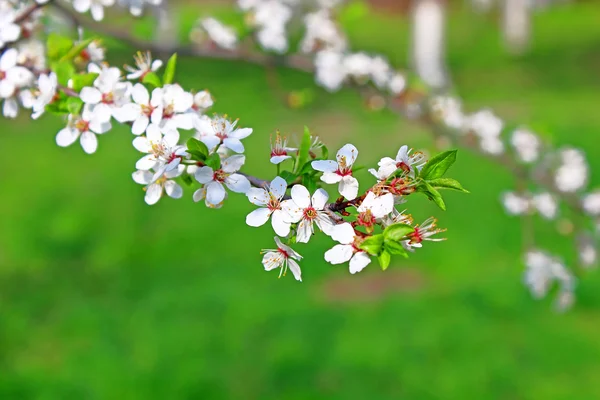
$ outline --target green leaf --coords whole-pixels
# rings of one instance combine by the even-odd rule
[[[67,98],[64,93],[60,92],[58,94],[58,98],[51,103],[46,105],[45,109],[47,112],[59,115],[70,114],[68,109],[66,100]]]
[[[359,248],[372,255],[379,255],[382,249],[384,238],[382,234],[378,234],[370,237],[364,240],[359,246]]]
[[[395,242],[399,241],[410,233],[414,232],[414,228],[409,225],[401,223],[396,223],[385,228],[383,235],[386,241],[388,240],[395,241]]]
[[[68,82],[76,72],[73,64],[69,61],[65,61],[63,62],[56,62],[52,64],[51,69],[56,73],[57,77],[58,83],[63,86],[67,86]]]
[[[338,18],[341,23],[345,26],[354,25],[369,14],[369,5],[364,1],[356,0],[351,2],[342,8],[339,12]]]
[[[84,103],[83,102],[80,98],[76,97],[70,97],[66,99],[66,105],[68,110],[70,114],[74,114],[76,115],[80,114],[82,108]]]
[[[166,84],[171,84],[173,81],[176,69],[177,59],[177,53],[174,53],[168,61],[163,76],[163,83]]]
[[[194,182],[194,180],[191,175],[186,172],[184,172],[180,177],[183,182],[188,186],[191,186]]]
[[[52,61],[56,61],[62,58],[73,46],[73,41],[68,37],[64,36],[54,33],[50,33],[47,40],[47,50],[48,58]]]
[[[288,185],[293,183],[298,177],[299,176],[289,171],[283,171],[278,175],[286,181]]]
[[[378,256],[378,260],[381,267],[384,271],[387,269],[389,265],[391,260],[391,256],[389,252],[385,250]]]
[[[72,76],[72,89],[76,91],[76,92],[80,92],[83,87],[92,86],[99,74],[97,73],[87,73],[85,74],[76,74]]]
[[[157,74],[153,72],[148,72],[144,77],[142,81],[144,83],[149,84],[155,87],[161,87],[162,85],[161,81]]]
[[[446,210],[446,207],[442,197],[440,193],[435,188],[431,186],[428,182],[424,181],[423,183],[427,190],[422,192],[427,195],[427,197],[435,203],[438,207],[444,211]]]
[[[470,193],[469,191],[463,188],[461,184],[457,181],[453,179],[449,178],[440,178],[428,181],[429,184],[435,188],[450,189],[455,190],[466,193]]]
[[[67,61],[71,61],[80,54],[83,50],[89,46],[89,44],[95,40],[94,38],[91,38],[84,40],[74,46],[64,55],[60,58],[60,62]]]
[[[430,180],[441,178],[446,172],[454,163],[456,159],[457,150],[451,150],[438,154],[428,161],[421,171],[421,176],[423,179]]]
[[[195,160],[203,161],[207,158],[209,154],[209,150],[205,144],[199,140],[195,138],[190,138],[186,143],[189,153],[195,156]]]
[[[319,171],[314,170],[312,167],[312,161],[316,161],[314,160],[313,160],[306,162],[302,167],[298,173],[298,175],[303,175],[315,173],[315,174]]]
[[[329,157],[329,151],[327,147],[323,144],[321,148],[322,155],[322,159],[327,160]]]
[[[317,183],[313,176],[308,175],[304,175],[302,178],[302,185],[306,187],[309,192],[311,193],[317,190]]]
[[[309,158],[309,152],[311,144],[311,137],[309,129],[305,126],[304,132],[300,147],[298,153],[295,166],[294,171],[298,172],[301,167],[305,165]]]
[[[409,255],[407,250],[403,247],[401,243],[385,240],[384,245],[385,250],[391,254],[392,255],[400,255],[406,258],[408,258]]]
[[[220,156],[218,153],[212,153],[206,160],[206,165],[210,167],[214,170],[216,170],[220,169],[221,165],[221,161]]]

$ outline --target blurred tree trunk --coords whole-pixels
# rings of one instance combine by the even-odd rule
[[[412,5],[411,14],[412,29],[411,48],[411,60],[413,67],[420,78],[431,87],[436,88],[442,88],[448,85],[448,76],[445,63],[446,17],[446,2],[443,0],[414,0]]]
[[[178,31],[178,21],[177,17],[178,13],[173,10],[173,6],[167,1],[163,1],[160,5],[154,6],[152,8],[153,13],[157,21],[157,24],[154,33],[154,41],[166,47],[175,47],[179,44]]]
[[[505,0],[502,16],[503,33],[505,45],[509,51],[515,54],[521,54],[529,48],[531,32],[531,11],[528,0]]]

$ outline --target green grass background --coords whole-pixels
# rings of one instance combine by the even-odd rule
[[[302,284],[262,270],[259,249],[272,246],[273,234],[269,228],[255,229],[244,225],[244,216],[254,208],[241,196],[231,196],[222,210],[210,210],[191,201],[191,191],[181,200],[163,199],[154,208],[144,205],[142,188],[130,180],[137,154],[131,146],[132,135],[119,128],[100,138],[100,148],[94,156],[85,155],[79,147],[58,148],[53,141],[61,122],[50,115],[35,123],[24,118],[1,122],[0,274],[0,399],[400,399],[600,399],[600,292],[600,273],[585,273],[578,286],[578,303],[572,311],[561,315],[553,311],[550,300],[534,301],[522,284],[521,245],[519,221],[504,216],[497,197],[512,186],[512,176],[485,160],[462,150],[452,172],[473,194],[447,194],[448,212],[440,213],[424,200],[414,199],[408,205],[421,218],[435,213],[447,231],[447,242],[428,245],[408,260],[396,260],[385,274],[374,265],[352,278],[345,267],[325,264],[321,254],[333,244],[323,236],[298,249],[304,255]],[[493,16],[477,16],[465,11],[454,11],[450,19],[448,56],[452,77],[469,110],[488,105],[510,122],[529,124],[555,145],[569,143],[586,149],[593,171],[600,171],[598,136],[600,129],[600,9],[592,2],[556,7],[535,16],[533,49],[521,58],[510,57],[503,51]],[[307,124],[334,149],[350,141],[360,149],[359,163],[369,166],[404,143],[419,148],[434,148],[427,130],[386,112],[366,112],[358,95],[350,90],[331,95],[318,90],[315,102],[303,110],[289,110],[268,87],[266,73],[261,67],[237,63],[182,58],[177,76],[185,87],[209,88],[217,100],[214,110],[240,118],[240,125],[254,127],[254,134],[247,140],[248,172],[267,177],[275,174],[268,162],[268,139],[275,129],[298,135]],[[375,15],[349,23],[351,41],[359,48],[386,53],[396,65],[406,65],[407,21],[403,16]],[[539,223],[538,232],[543,245],[569,252],[571,238],[554,235],[554,224]],[[283,69],[277,71],[284,89],[291,90],[313,86],[311,76]],[[117,51],[108,58],[121,63],[129,59],[128,52]],[[202,12],[191,6],[184,20]]]

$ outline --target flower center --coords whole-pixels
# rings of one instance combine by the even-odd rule
[[[149,104],[147,105],[141,105],[141,110],[143,114],[149,117],[150,117],[153,112],[155,108],[151,105]]]
[[[339,161],[338,164],[338,169],[334,172],[337,174],[341,176],[351,176],[352,174],[352,170],[347,164],[346,157],[342,156]]]
[[[168,119],[173,117],[175,113],[173,104],[169,104],[168,106],[164,108],[163,113],[163,118]]]
[[[390,183],[388,188],[390,192],[395,195],[404,195],[408,194],[413,193],[415,189],[405,180],[401,178],[394,178]]]
[[[84,132],[89,131],[89,122],[82,119],[79,119],[75,124],[75,128],[81,132]]]
[[[400,163],[399,161],[396,165],[397,168],[402,170],[407,173],[409,173],[411,169],[411,167],[404,162],[402,160]]]
[[[283,249],[282,248],[278,248],[278,252],[282,254],[286,259],[289,258],[289,254]]]
[[[80,52],[80,57],[85,61],[89,61],[91,58],[89,51],[86,49],[85,49]]]
[[[113,92],[108,92],[110,93],[106,93],[102,94],[102,103],[107,104],[114,104],[114,96]]]
[[[305,208],[303,212],[304,219],[310,220],[314,220],[317,216],[318,214],[316,210],[311,206],[306,208]]]
[[[287,151],[282,148],[273,148],[271,152],[271,157],[278,156],[287,156]]]
[[[415,227],[414,231],[408,236],[411,238],[410,242],[413,243],[420,243],[423,241],[423,237],[419,227]]]
[[[274,211],[280,209],[281,209],[280,201],[271,193],[269,192],[270,199],[268,204],[267,205],[268,209],[272,211]]]
[[[213,177],[214,180],[220,182],[224,182],[228,175],[227,173],[220,169],[214,172]]]
[[[0,71],[0,80],[4,80],[6,77],[6,72],[5,72],[1,70]]]
[[[361,226],[367,227],[371,227],[375,225],[376,221],[375,217],[372,214],[371,210],[367,208],[367,210],[359,214],[357,218],[357,224]]]

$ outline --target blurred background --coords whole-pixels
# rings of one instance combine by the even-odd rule
[[[463,150],[451,172],[472,194],[447,194],[448,212],[439,212],[423,198],[407,203],[417,220],[435,214],[447,230],[445,242],[428,244],[408,260],[396,260],[384,274],[375,264],[353,277],[344,266],[330,266],[321,257],[332,243],[323,236],[298,250],[305,258],[302,283],[263,271],[259,249],[272,246],[273,232],[246,226],[243,219],[254,207],[242,196],[231,196],[222,210],[212,210],[191,201],[191,189],[181,201],[166,198],[151,208],[144,203],[142,188],[130,179],[137,157],[127,129],[116,129],[101,138],[98,153],[89,157],[77,146],[58,148],[53,139],[63,122],[49,114],[36,123],[24,118],[1,122],[0,271],[0,399],[462,399],[600,399],[600,312],[600,273],[592,270],[579,280],[576,307],[564,314],[555,313],[550,298],[536,302],[522,284],[520,220],[505,216],[498,196],[512,187],[512,175],[484,159]],[[600,129],[600,3],[593,1],[555,2],[530,13],[527,46],[508,47],[500,10],[458,1],[447,3],[446,54],[448,74],[469,110],[490,106],[510,124],[525,124],[555,145],[570,144],[586,150],[593,172],[600,171],[598,136]],[[314,90],[314,101],[300,109],[290,109],[268,85],[269,73],[262,67],[236,62],[181,57],[177,78],[185,88],[209,89],[216,100],[213,112],[225,112],[255,130],[247,141],[247,172],[268,178],[276,173],[268,162],[269,136],[279,129],[293,138],[307,125],[333,150],[350,141],[360,149],[359,164],[370,166],[402,144],[436,151],[427,127],[401,119],[387,111],[370,112],[357,92],[347,89],[332,95],[316,87],[310,75],[281,68],[276,71],[281,91]],[[362,3],[364,11],[344,25],[354,49],[385,53],[395,66],[410,66],[410,16],[405,2],[379,0]],[[199,16],[232,12],[229,3],[190,1],[168,3],[184,33]],[[537,235],[548,249],[569,249],[571,238],[556,236],[553,223],[539,223]],[[122,26],[147,39],[155,26],[152,17],[138,21],[116,17],[103,23]],[[131,63],[132,48],[107,40],[108,60],[115,64]]]

